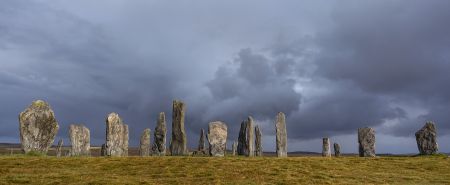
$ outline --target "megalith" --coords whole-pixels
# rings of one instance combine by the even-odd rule
[[[287,157],[287,135],[285,119],[285,114],[281,112],[279,112],[276,117],[276,121],[275,125],[276,129],[276,148],[277,156],[280,157]]]
[[[359,152],[359,156],[362,157],[374,157],[376,156],[375,151],[375,131],[373,128],[369,128],[367,127],[365,128],[359,128],[358,130],[358,134]]]
[[[241,155],[250,156],[248,157],[254,156],[254,130],[253,126],[254,122],[252,117],[250,115],[247,119],[242,121],[238,139],[238,154]]]
[[[261,130],[257,124],[255,127],[255,156],[263,156],[262,143],[262,134]]]
[[[26,153],[32,152],[36,152],[46,154],[49,148],[53,144],[54,140],[59,128],[58,124],[53,111],[50,106],[46,101],[38,100],[33,102],[27,109],[20,113],[19,117],[19,121],[20,137],[22,150]]]
[[[122,120],[117,113],[113,113],[109,114],[106,120],[106,155],[109,156],[128,156],[128,146],[129,134],[128,125],[124,124]]]
[[[146,128],[141,135],[140,140],[139,152],[140,156],[145,157],[150,155],[151,137],[151,130],[148,128]]]
[[[166,152],[166,135],[167,131],[165,118],[165,114],[166,113],[162,112],[158,114],[160,115],[159,116],[157,121],[157,125],[154,132],[154,142],[152,150],[153,154],[153,155],[160,156],[165,156]]]
[[[58,142],[56,149],[56,155],[57,157],[61,157],[63,143],[63,139],[60,139]]]
[[[89,156],[90,154],[90,130],[86,127],[80,124],[71,124],[69,127],[69,133],[71,144],[70,156]]]
[[[106,151],[106,144],[102,144],[100,154],[100,156],[107,156]]]
[[[330,139],[328,138],[323,138],[322,156],[325,157],[331,157],[331,148]]]
[[[172,124],[172,135],[171,139],[170,146],[171,155],[175,156],[180,155],[186,155],[188,154],[187,147],[187,139],[184,125],[185,123],[185,105],[182,101],[174,100],[173,103]]]
[[[237,150],[238,142],[236,141],[235,140],[232,144],[232,155],[235,156],[237,155]]]
[[[200,135],[198,147],[198,152],[201,154],[206,154],[205,136],[204,129],[201,129],[200,131]]]
[[[208,126],[208,134],[209,150],[209,154],[212,156],[217,157],[221,157],[225,156],[226,149],[227,133],[227,126],[224,122],[218,121],[213,121],[215,122],[210,122]]]
[[[338,143],[334,143],[334,149],[335,157],[340,157],[340,145]]]
[[[422,128],[415,133],[418,148],[421,155],[430,155],[438,153],[438,149],[437,136],[436,128],[434,122],[428,121]]]

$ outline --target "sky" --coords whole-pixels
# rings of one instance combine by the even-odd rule
[[[228,146],[237,138],[241,122],[249,116],[253,117],[263,132],[263,151],[275,151],[275,116],[280,111],[286,114],[289,151],[321,151],[323,137],[330,137],[332,142],[339,142],[343,153],[354,153],[358,151],[357,128],[372,127],[376,132],[376,153],[418,153],[414,133],[428,121],[434,121],[438,130],[438,144],[441,152],[450,152],[450,23],[450,1],[438,0],[382,0],[306,1],[292,0],[280,1],[258,0],[199,1],[127,0],[58,0],[1,0],[0,5],[0,135],[0,142],[19,143],[18,115],[34,100],[41,99],[47,101],[54,111],[60,127],[57,137],[69,144],[68,129],[70,124],[85,124],[91,131],[91,145],[101,145],[105,139],[105,119],[110,112],[117,112],[130,128],[130,146],[137,146],[141,134],[146,127],[154,130],[159,112],[165,112],[168,126],[168,144],[170,140],[172,101],[176,99],[186,102],[186,120],[185,125],[189,148],[196,148],[201,128],[206,129],[209,122],[220,120],[228,124]]]

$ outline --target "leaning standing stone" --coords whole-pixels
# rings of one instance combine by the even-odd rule
[[[204,129],[201,129],[200,131],[200,135],[198,148],[198,152],[202,154],[206,154],[205,149],[206,148],[205,145],[205,136]]]
[[[331,157],[331,152],[330,139],[328,138],[323,138],[323,147],[322,156],[325,157]]]
[[[359,128],[358,131],[359,152],[359,156],[362,157],[375,157],[375,133],[374,129],[365,127],[367,128]]]
[[[234,141],[232,145],[232,155],[235,156],[236,156],[237,152],[237,150],[238,142],[236,141]]]
[[[151,130],[148,128],[143,131],[143,132],[140,139],[140,143],[139,152],[140,156],[149,156],[150,154],[150,146],[151,140],[150,142]]]
[[[262,145],[262,134],[260,129],[258,125],[256,125],[255,128],[255,156],[263,156]]]
[[[73,124],[69,126],[69,133],[71,144],[72,144],[70,154],[72,156],[86,156],[90,155],[90,133],[89,129],[82,125],[75,125]]]
[[[180,155],[187,155],[187,142],[185,130],[184,126],[185,118],[185,105],[184,103],[180,101],[174,100],[173,103],[172,124],[172,136],[170,146],[171,155],[175,156]]]
[[[238,143],[238,154],[241,155],[250,156],[254,156],[254,136],[253,119],[250,115],[248,118],[241,123],[241,126],[239,134]]]
[[[338,143],[334,143],[334,147],[335,157],[340,157],[340,145]]]
[[[285,114],[281,112],[280,112],[277,114],[275,126],[276,128],[276,146],[277,156],[280,157],[287,157],[287,135],[285,119]]]
[[[157,125],[154,132],[154,144],[152,150],[154,155],[161,156],[165,156],[166,152],[166,133],[167,131],[165,117],[165,113],[163,112],[162,111],[159,115],[157,122]]]
[[[54,113],[48,103],[41,100],[37,100],[32,103],[24,112],[20,113],[19,118],[20,137],[22,149],[26,154],[33,151],[36,152],[46,154],[49,148],[53,143],[59,128],[57,121],[56,121]]]
[[[429,121],[419,130],[415,133],[418,148],[421,155],[430,155],[438,153],[437,135],[435,125],[433,122]]]
[[[216,157],[221,157],[225,156],[226,149],[227,133],[227,128],[226,124],[220,121],[217,121],[209,123],[208,132],[209,152],[210,155]]]
[[[106,155],[109,156],[128,156],[128,142],[129,136],[128,125],[124,124],[122,120],[117,113],[113,113],[109,114],[106,120]]]
[[[58,142],[58,144],[56,150],[56,155],[57,157],[61,157],[63,142],[63,141],[61,138]]]

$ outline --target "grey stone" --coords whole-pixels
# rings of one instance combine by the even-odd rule
[[[369,128],[365,127],[367,128],[359,128],[358,131],[359,152],[359,156],[362,157],[374,157],[376,156],[375,151],[375,131],[373,128]]]
[[[106,120],[106,155],[109,156],[128,156],[128,146],[129,134],[128,125],[124,124],[122,120],[117,113],[113,113],[109,114]]]
[[[226,149],[227,133],[227,126],[224,122],[218,121],[214,121],[216,122],[210,122],[208,128],[208,134],[209,150],[209,154],[212,156],[217,157],[221,157],[225,156]]]
[[[253,123],[254,125],[253,119],[250,115],[246,120],[242,121],[238,139],[238,154],[241,155],[250,156],[248,157],[254,156],[254,132]]]
[[[430,155],[438,153],[437,133],[436,130],[435,124],[433,122],[429,121],[419,130],[415,133],[418,148],[421,155]]]
[[[258,125],[256,125],[255,128],[255,156],[263,156],[262,143],[262,133]]]
[[[148,127],[146,130],[145,128],[141,136],[140,141],[139,152],[140,156],[144,156],[143,157],[151,155],[150,154],[150,149],[151,143],[150,139],[151,135],[151,131]]]
[[[69,126],[69,133],[71,144],[70,156],[89,156],[90,154],[90,133],[89,129],[82,125],[77,125],[73,124]]]
[[[201,153],[206,154],[205,136],[204,129],[201,129],[200,131],[200,135],[198,148],[198,152]]]
[[[32,152],[36,152],[46,154],[49,148],[53,143],[56,135],[58,131],[59,127],[54,114],[50,106],[46,101],[38,100],[33,102],[27,109],[20,113],[19,117],[19,121],[20,137],[22,150],[26,153]]]
[[[322,156],[325,157],[331,157],[331,148],[330,139],[328,138],[323,138],[323,145]]]
[[[335,157],[340,157],[340,145],[338,143],[334,143],[334,149]]]
[[[63,142],[63,141],[61,138],[58,142],[56,149],[56,155],[57,157],[61,157]]]
[[[236,141],[234,141],[232,145],[232,155],[235,156],[237,155],[237,150],[238,142]]]
[[[152,151],[153,155],[160,156],[165,156],[166,152],[166,136],[167,130],[165,118],[165,113],[163,112],[162,111],[159,115],[157,122],[157,125],[154,132],[154,143],[152,149]]]
[[[285,114],[281,112],[280,112],[277,114],[275,126],[276,128],[276,146],[277,156],[280,157],[287,157],[287,135],[285,119]]]
[[[103,156],[107,156],[106,151],[106,144],[102,144],[101,149],[100,155]]]
[[[187,155],[188,154],[187,145],[187,139],[184,125],[185,123],[185,105],[182,101],[174,100],[173,103],[172,124],[172,135],[170,145],[171,156],[183,155]]]

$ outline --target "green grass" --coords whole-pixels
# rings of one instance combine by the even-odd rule
[[[1,156],[0,161],[0,184],[450,184],[450,159],[445,156],[421,157],[386,157],[370,158],[348,157],[335,158],[307,157],[276,158],[272,157],[259,158],[231,157],[220,158],[204,157],[149,157],[145,158],[135,157],[119,158],[89,157],[66,158],[23,156]]]

